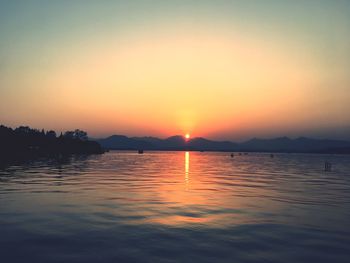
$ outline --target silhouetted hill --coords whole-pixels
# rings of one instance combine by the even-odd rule
[[[216,151],[228,151],[236,149],[238,149],[238,145],[239,144],[228,141],[214,141],[199,137],[200,138],[194,138],[188,141],[191,147],[192,148],[196,150]]]
[[[140,149],[149,150],[176,150],[182,148],[186,146],[185,141],[182,136],[173,136],[165,139],[161,139],[153,137],[134,137],[132,138],[121,135],[114,135],[103,139],[98,139],[97,142],[103,147],[108,149],[131,150],[136,150]]]
[[[141,139],[131,138],[121,135],[114,135],[103,139],[96,140],[102,147],[110,149],[130,150],[145,149],[149,149],[153,146],[152,143],[146,141]]]
[[[142,149],[145,150],[186,150],[209,151],[251,151],[274,152],[320,152],[324,153],[328,152],[337,153],[337,151],[344,153],[348,152],[346,147],[350,147],[350,143],[349,141],[321,139],[314,139],[302,137],[295,139],[291,139],[287,137],[283,137],[270,139],[259,139],[255,138],[242,143],[238,143],[227,141],[214,141],[199,137],[186,141],[184,137],[178,135],[163,139],[152,137],[135,137],[131,138],[119,135],[117,136],[112,136],[105,139],[101,139],[97,140],[102,146],[109,149],[132,150]]]
[[[161,139],[154,137],[134,137],[131,139],[139,140],[137,141],[142,141],[150,143],[153,145],[156,145],[162,142],[162,139]]]
[[[293,152],[316,152],[332,148],[334,149],[339,148],[350,146],[350,142],[346,141],[337,140],[319,139],[314,139],[302,137],[295,139],[291,139],[287,137],[279,137],[281,138],[267,139],[257,139],[255,138],[244,143],[240,144],[240,148],[246,151],[270,151]]]

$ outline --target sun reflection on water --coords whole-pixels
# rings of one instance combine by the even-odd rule
[[[295,192],[289,190],[296,186],[302,192],[304,183],[293,185],[295,177],[303,173],[301,168],[304,162],[297,156],[282,156],[273,160],[268,155],[258,154],[251,154],[232,159],[228,153],[174,152],[152,152],[141,155],[129,152],[112,152],[101,156],[84,159],[73,159],[69,162],[56,165],[51,163],[31,167],[28,171],[16,171],[18,179],[26,183],[18,184],[18,192],[26,191],[30,193],[47,191],[47,184],[52,184],[53,192],[46,195],[44,201],[36,200],[37,195],[28,201],[20,199],[21,203],[35,211],[41,211],[45,208],[30,205],[42,202],[48,208],[57,206],[69,212],[71,203],[85,215],[85,204],[89,204],[89,210],[94,212],[99,224],[105,224],[108,219],[112,224],[116,223],[125,225],[151,225],[155,226],[225,228],[237,225],[255,223],[260,219],[275,220],[270,217],[282,212],[291,201],[301,203],[306,198],[310,204],[318,202],[317,196],[307,190],[316,185],[310,185],[301,195],[295,196]],[[316,170],[311,170],[310,175],[317,177],[319,165],[322,160],[318,157],[309,157]],[[290,169],[290,161],[296,164],[292,171],[287,173],[290,177],[276,176],[277,172],[282,173]],[[0,184],[0,191],[6,192],[7,183]],[[59,200],[64,193],[66,200]],[[322,180],[329,179],[324,177],[318,177]],[[47,177],[42,177],[43,173],[47,173]],[[53,178],[51,174],[58,175]]]
[[[186,152],[185,153],[185,175],[186,189],[186,191],[188,186],[189,180],[189,169],[190,155],[188,151]]]
[[[249,187],[245,185],[260,185],[255,181],[249,181],[246,174],[241,178],[239,169],[248,169],[246,157],[241,157],[242,161],[239,166],[233,165],[231,158],[227,154],[215,153],[204,153],[185,151],[187,152],[156,152],[140,156],[136,155],[115,152],[116,160],[125,162],[125,158],[120,158],[125,155],[129,158],[137,157],[139,161],[133,166],[125,167],[125,171],[119,170],[116,174],[120,176],[124,174],[130,176],[130,170],[136,179],[130,177],[125,181],[123,175],[121,179],[122,184],[115,184],[111,193],[113,200],[118,200],[118,205],[124,205],[128,208],[123,213],[119,207],[118,212],[126,218],[124,224],[147,224],[164,225],[177,227],[185,225],[190,226],[224,227],[248,222],[247,212],[242,214],[241,210],[249,200],[244,196],[256,196],[267,195],[261,187]],[[254,206],[258,199],[259,204],[268,205],[268,200],[260,198],[254,200]],[[104,191],[104,199],[107,191]]]

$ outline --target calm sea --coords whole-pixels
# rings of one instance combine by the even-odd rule
[[[110,152],[103,155],[82,157],[78,156],[58,160],[44,159],[20,166],[12,166],[0,170],[0,262],[66,262],[292,262],[350,262],[350,155],[275,154],[274,159],[268,154],[251,153],[231,158],[230,153],[188,152],[146,152],[142,154],[131,152]],[[331,172],[324,172],[324,161],[333,163]]]

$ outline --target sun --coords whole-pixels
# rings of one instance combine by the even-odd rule
[[[190,138],[190,134],[188,133],[186,133],[185,136],[186,139],[189,139]]]

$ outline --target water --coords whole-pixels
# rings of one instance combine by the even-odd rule
[[[112,152],[102,155],[85,157],[79,156],[58,160],[40,160],[21,166],[14,166],[0,170],[0,262],[306,262],[350,262],[350,156],[333,155],[277,154],[273,159],[267,154],[253,154],[231,157],[229,153],[185,152],[147,152],[142,155],[131,152]],[[333,163],[332,171],[324,172],[324,164],[326,160]]]

